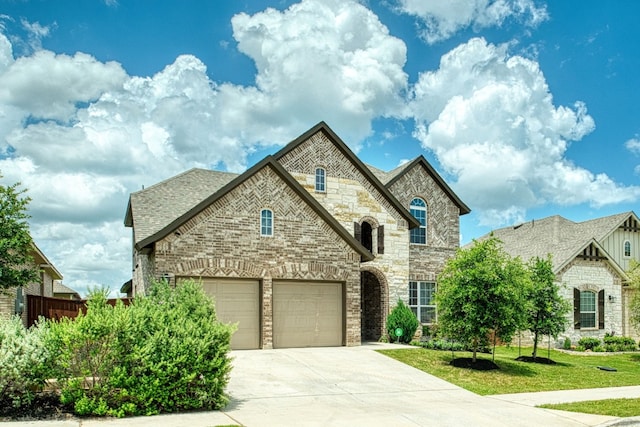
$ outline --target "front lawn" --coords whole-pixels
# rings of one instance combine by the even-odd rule
[[[613,416],[620,417],[631,417],[640,415],[640,399],[608,399],[604,400],[575,402],[571,403],[551,404],[540,405],[540,407],[558,410]]]
[[[483,395],[575,389],[640,385],[640,353],[589,355],[575,355],[551,350],[550,357],[556,364],[552,365],[514,361],[519,356],[518,347],[497,347],[495,361],[500,370],[478,371],[453,367],[449,363],[453,358],[472,357],[470,352],[456,352],[453,357],[451,352],[421,349],[378,350],[383,354],[443,379],[478,394]],[[531,355],[532,348],[522,348],[521,355]],[[598,366],[616,368],[616,372],[600,370]],[[538,357],[547,357],[547,350],[538,351]],[[478,354],[478,358],[491,359],[491,354]]]

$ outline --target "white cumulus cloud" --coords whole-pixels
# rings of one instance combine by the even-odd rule
[[[556,107],[542,72],[535,61],[518,56],[508,55],[507,46],[497,46],[487,43],[484,39],[476,38],[454,49],[442,57],[438,70],[421,74],[414,88],[411,110],[417,122],[416,136],[425,148],[433,151],[446,171],[457,178],[456,188],[462,198],[480,214],[481,221],[488,225],[505,224],[523,219],[527,209],[545,203],[564,205],[588,203],[594,206],[635,200],[640,194],[640,187],[621,187],[605,175],[596,175],[573,164],[564,157],[570,142],[579,140],[594,130],[595,124],[584,103],[577,102],[571,107],[562,106]]]
[[[131,231],[122,225],[129,193],[193,167],[209,167],[239,172],[247,168],[247,155],[264,145],[282,145],[320,120],[326,120],[354,149],[371,131],[371,120],[401,107],[408,79],[403,69],[406,59],[405,43],[392,36],[375,15],[356,1],[305,0],[281,12],[271,8],[254,15],[238,14],[231,21],[239,50],[256,62],[255,85],[241,86],[211,79],[203,62],[193,55],[182,55],[152,76],[130,76],[118,62],[101,62],[87,53],[60,54],[39,48],[34,41],[49,34],[49,28],[22,20],[35,50],[19,49],[24,54],[15,57],[17,38],[4,36],[5,27],[0,27],[0,171],[3,183],[21,182],[31,198],[32,232],[37,243],[66,277],[64,281],[84,293],[89,285],[108,284],[114,289],[131,277],[130,255]]]
[[[459,31],[468,28],[476,30],[483,28],[500,26],[509,19],[513,20],[527,27],[535,27],[548,18],[548,14],[544,5],[537,6],[534,0],[459,0],[437,1],[413,0],[398,0],[400,11],[415,16],[421,24],[420,35],[427,43],[432,44],[449,38]]]

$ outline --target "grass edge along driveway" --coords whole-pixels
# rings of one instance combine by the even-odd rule
[[[501,346],[496,348],[495,362],[501,369],[489,371],[478,371],[453,367],[449,363],[455,357],[471,357],[471,353],[444,351],[418,349],[378,350],[378,352],[480,395],[504,394],[515,393],[640,385],[640,352],[636,353],[584,355],[572,354],[551,350],[550,357],[557,364],[551,365],[535,363],[519,362],[514,359],[520,354],[527,356],[531,354],[532,348],[522,348]],[[599,365],[615,368],[616,372],[600,370]],[[479,358],[492,359],[491,354],[478,354]],[[538,357],[547,357],[547,351],[538,351]]]

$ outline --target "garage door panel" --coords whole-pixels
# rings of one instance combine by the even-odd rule
[[[225,323],[237,323],[237,329],[231,340],[231,349],[259,349],[260,331],[260,305],[259,282],[255,280],[247,280],[203,278],[202,282],[204,291],[215,299],[216,312],[218,319]]]
[[[275,282],[273,286],[273,309],[274,347],[341,346],[343,341],[343,311],[342,284],[338,283],[308,282]]]

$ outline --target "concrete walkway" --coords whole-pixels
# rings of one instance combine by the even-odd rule
[[[199,427],[225,425],[258,426],[449,426],[471,425],[475,427],[524,426],[580,426],[631,425],[640,425],[640,420],[624,419],[534,408],[537,404],[600,398],[623,397],[640,397],[640,387],[630,387],[581,391],[518,394],[482,397],[389,358],[373,350],[384,348],[398,348],[392,344],[376,344],[357,347],[236,351],[232,353],[234,367],[228,389],[231,403],[222,411],[116,419],[92,419],[49,422],[12,422],[3,424],[9,426],[65,427],[144,427],[166,427],[170,426]]]

